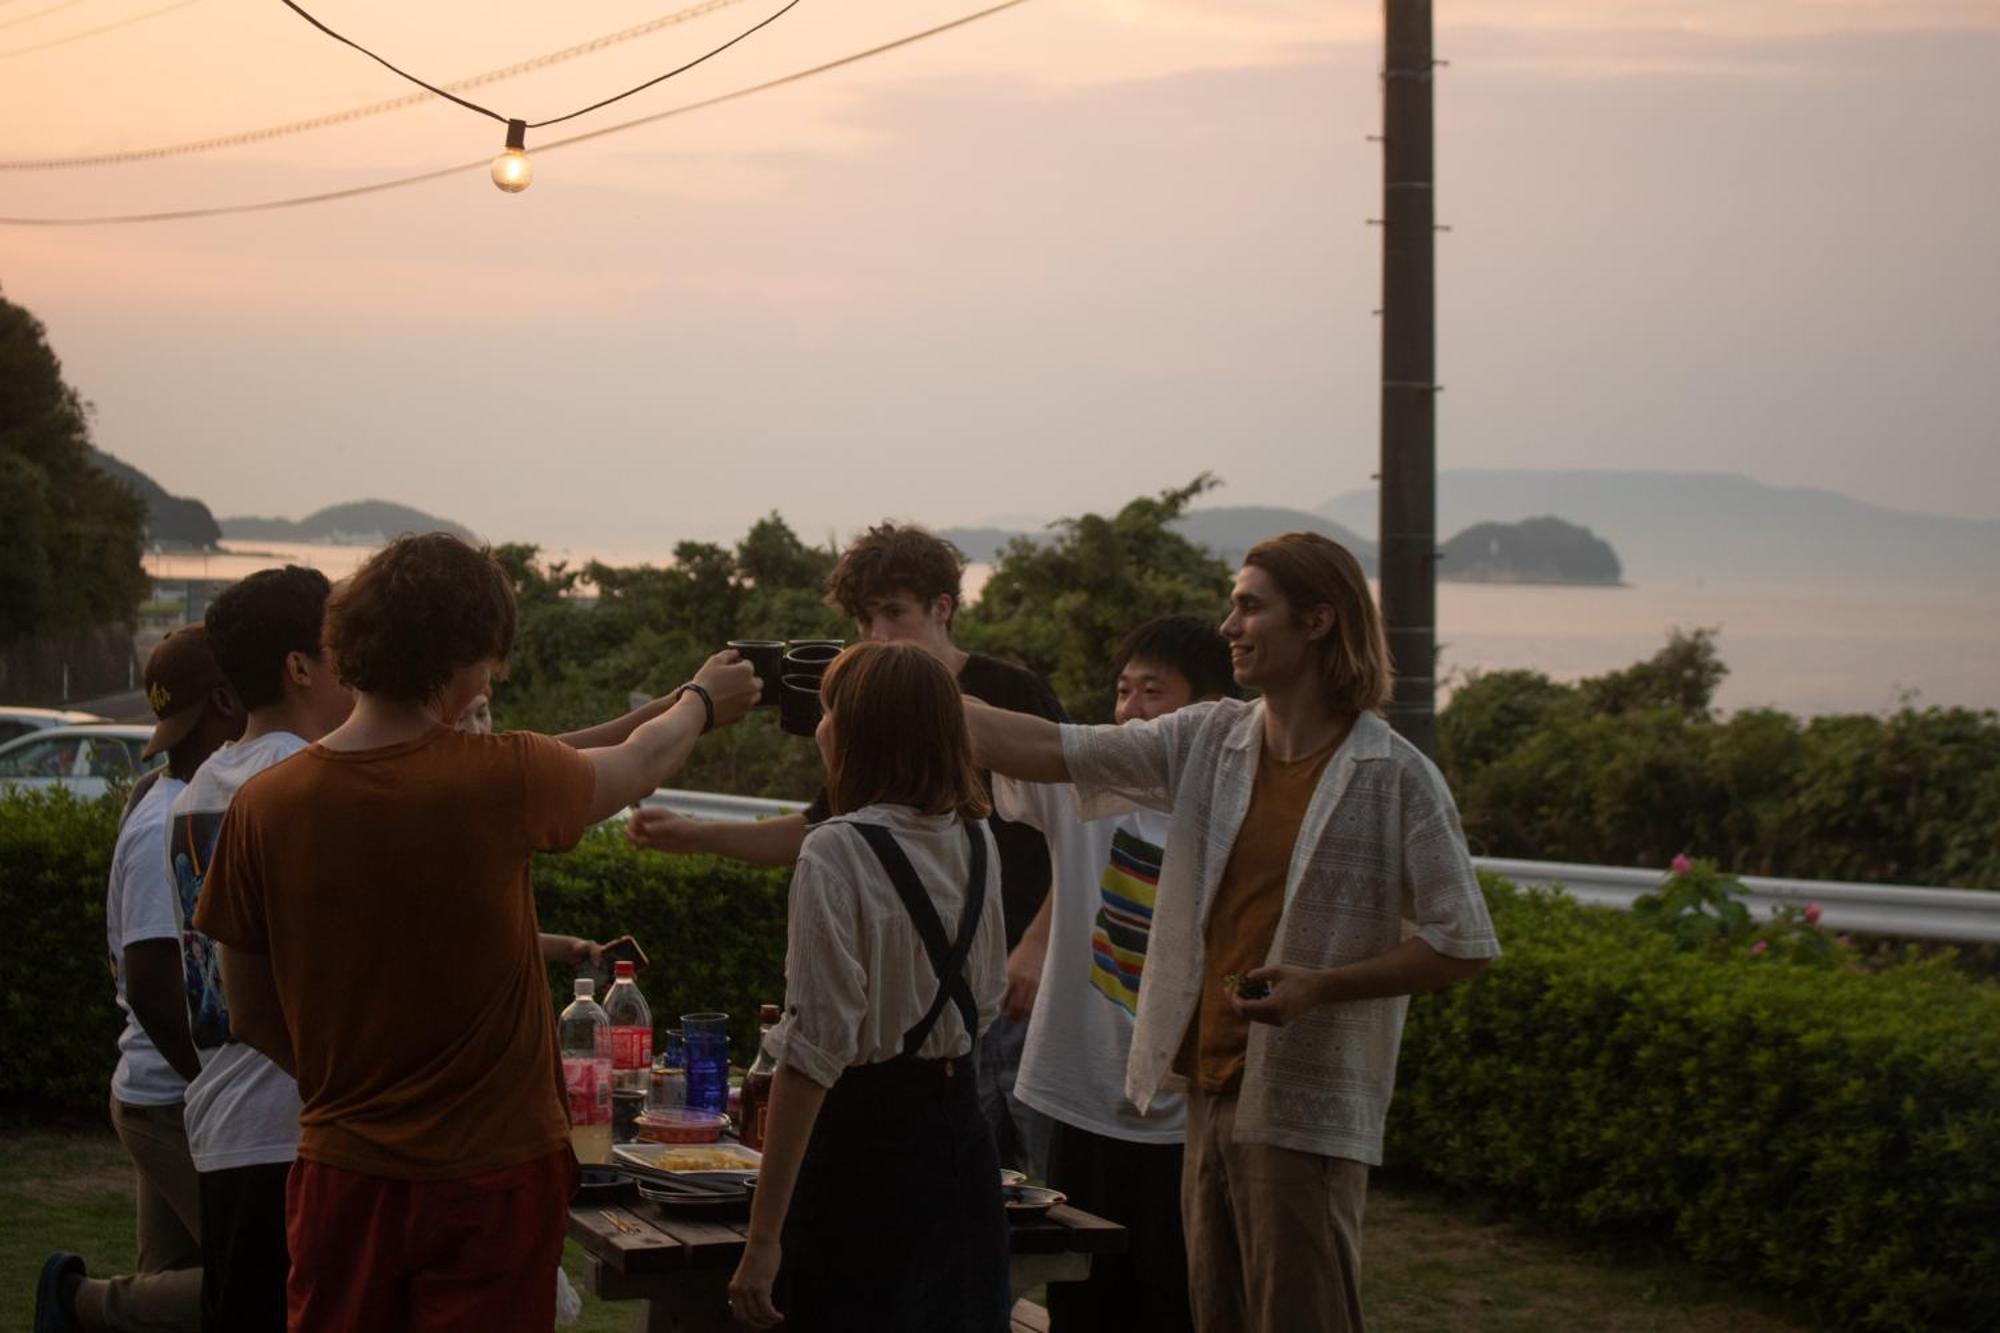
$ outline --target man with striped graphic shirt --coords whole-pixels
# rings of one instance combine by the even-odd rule
[[[1010,967],[1009,1004],[1033,1010],[1014,1094],[1054,1121],[1047,1177],[1073,1204],[1127,1226],[1131,1240],[1126,1254],[1099,1256],[1087,1281],[1050,1284],[1048,1300],[1051,1333],[1082,1333],[1122,1326],[1178,1330],[1191,1329],[1180,1201],[1185,1113],[1182,1097],[1162,1097],[1142,1114],[1125,1095],[1124,1082],[1169,817],[1147,810],[1081,823],[1071,787],[1018,782],[995,775],[996,812],[1040,830],[1048,840],[1054,871],[1053,888],[1014,956],[1042,959],[1040,974],[1023,979]],[[1153,619],[1129,634],[1115,657],[1118,722],[1164,716],[1188,704],[1233,692],[1227,647],[1211,623],[1197,616]]]

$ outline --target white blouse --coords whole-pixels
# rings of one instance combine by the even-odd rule
[[[900,1055],[905,1034],[921,1020],[937,995],[938,981],[914,924],[880,862],[857,829],[830,820],[808,832],[790,885],[785,1013],[768,1038],[774,1058],[828,1088],[851,1066],[882,1062]],[[839,818],[884,826],[894,834],[937,910],[948,940],[956,939],[966,898],[971,845],[957,816],[920,814],[910,807],[877,804]],[[1005,952],[998,851],[983,820],[973,827],[986,846],[985,902],[977,931],[963,967],[984,1031],[996,1017],[1005,988]],[[946,1001],[918,1056],[933,1059],[966,1055],[974,1045],[955,1003]]]

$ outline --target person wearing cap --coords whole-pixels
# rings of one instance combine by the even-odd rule
[[[188,1033],[181,979],[180,921],[166,855],[166,823],[171,804],[209,754],[241,733],[245,716],[215,659],[204,625],[192,625],[167,636],[150,655],[144,674],[145,694],[157,720],[144,756],[166,755],[167,762],[122,816],[108,879],[106,923],[116,1000],[126,1016],[110,1092],[110,1120],[137,1169],[137,1272],[103,1278],[87,1278],[84,1259],[66,1251],[48,1256],[37,1287],[35,1333],[65,1333],[69,1330],[195,1330],[201,1326],[200,1208],[196,1176],[184,1127],[184,1091],[201,1067]]]

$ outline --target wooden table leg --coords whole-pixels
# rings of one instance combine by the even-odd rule
[[[1072,1251],[1054,1253],[1032,1254],[1014,1254],[1010,1260],[1010,1286],[1013,1299],[1018,1300],[1027,1292],[1046,1283],[1083,1280],[1089,1277],[1091,1258],[1088,1254]]]

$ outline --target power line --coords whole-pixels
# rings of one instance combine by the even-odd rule
[[[29,22],[70,7],[81,2],[81,0],[60,0],[58,3],[38,11],[0,22],[0,30]]]
[[[67,46],[72,42],[82,42],[86,36],[97,36],[102,32],[114,32],[159,16],[189,7],[195,0],[174,0],[174,4],[151,10],[112,22],[56,38],[50,42],[37,42],[32,46],[17,46],[12,50],[0,50],[0,60],[11,60],[16,56],[24,56],[55,46]],[[0,0],[0,4],[8,4],[9,0]]]
[[[0,171],[62,169],[124,163],[211,151],[327,127],[430,102],[430,93],[415,93],[333,113],[254,130],[150,148],[56,158],[0,160]],[[444,88],[460,91],[512,78],[571,60],[737,4],[742,0],[706,0],[695,6],[541,56],[445,84]],[[179,0],[173,9],[196,0]]]
[[[368,185],[271,201],[154,213],[62,218],[32,218],[0,217],[0,226],[52,227],[128,224],[187,220],[302,207],[406,187],[489,166],[489,159],[482,159]],[[997,4],[922,31],[847,56],[765,82],[603,128],[585,132],[537,146],[535,152],[546,153],[788,85],[916,43],[1024,4],[1028,0],[1004,0]]]
[[[787,0],[781,8],[728,41],[679,67],[608,98],[563,115],[525,124],[525,128],[539,128],[569,120],[626,98],[695,67],[732,47],[789,12],[800,0]],[[408,73],[378,54],[328,27],[294,0],[279,0],[318,30],[367,56],[404,79],[473,112],[510,125],[511,119],[486,107],[458,96]],[[64,0],[75,4],[78,0]]]

